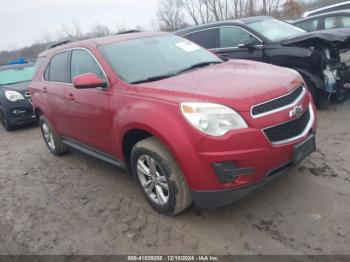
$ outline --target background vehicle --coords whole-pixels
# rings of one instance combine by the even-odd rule
[[[336,29],[343,28],[350,28],[350,10],[344,10],[342,11],[338,11],[326,13],[296,20],[290,23],[308,32],[320,30]]]
[[[309,17],[329,12],[338,11],[348,9],[350,9],[350,1],[345,1],[336,4],[330,5],[320,8],[305,12],[304,12],[302,16],[305,17]]]
[[[16,64],[0,66],[0,120],[4,128],[8,131],[12,130],[16,126],[28,123],[31,123],[36,121],[32,106],[31,97],[28,87],[31,80],[35,72],[34,64],[28,63]]]
[[[287,69],[250,61],[234,61],[224,62],[216,56],[195,44],[178,36],[159,33],[134,33],[83,41],[60,46],[49,50],[40,55],[39,60],[44,62],[30,85],[36,114],[40,121],[41,131],[49,150],[56,155],[64,154],[69,147],[79,150],[108,162],[131,170],[150,205],[159,212],[171,215],[179,213],[191,204],[192,200],[201,208],[213,208],[225,205],[245,196],[297,164],[315,150],[315,137],[316,121],[315,110],[309,93],[305,87],[300,75]]]
[[[334,94],[337,100],[343,99],[350,82],[349,72],[350,60],[349,41],[350,43],[350,29],[332,30],[321,33],[307,33],[303,30],[287,23],[277,20],[271,17],[251,17],[237,20],[214,23],[184,29],[177,32],[175,34],[182,36],[208,49],[221,56],[230,59],[246,59],[260,61],[286,67],[297,70],[304,78],[316,104],[318,103],[318,95],[317,88],[326,92],[329,96]]]

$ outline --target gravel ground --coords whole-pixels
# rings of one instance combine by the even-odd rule
[[[48,153],[37,127],[29,127],[8,133],[0,128],[0,254],[204,254],[350,254],[350,131],[350,102],[319,111],[318,150],[300,166],[259,193],[240,203],[216,211],[197,213],[193,207],[179,216],[170,218],[159,215],[150,208],[132,180],[120,169],[80,153],[72,153],[59,158]]]

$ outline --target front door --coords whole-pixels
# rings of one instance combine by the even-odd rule
[[[263,61],[263,43],[254,36],[247,31],[239,27],[235,26],[224,26],[219,28],[219,48],[214,48],[210,50],[220,56],[231,59],[245,59],[257,61]]]

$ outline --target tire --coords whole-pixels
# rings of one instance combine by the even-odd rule
[[[63,155],[64,154],[68,152],[69,148],[61,142],[61,139],[56,135],[54,130],[52,126],[44,115],[43,114],[40,118],[40,127],[43,138],[47,146],[51,153],[57,156]]]
[[[181,212],[191,205],[192,201],[188,186],[180,169],[168,150],[154,137],[150,137],[139,142],[133,147],[131,154],[131,164],[132,172],[138,183],[146,199],[153,208],[159,213],[171,216],[179,214]],[[145,188],[149,189],[148,194]],[[144,174],[148,172],[148,176]]]
[[[313,82],[307,76],[303,75],[302,75],[306,85],[309,91],[310,92],[313,99],[314,104],[318,107],[319,107],[319,96],[317,88]]]
[[[6,131],[12,131],[14,128],[14,126],[10,124],[7,117],[6,116],[4,109],[0,107],[0,121],[3,127]]]

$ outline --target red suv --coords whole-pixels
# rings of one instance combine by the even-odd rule
[[[38,60],[39,69],[30,86],[35,113],[40,120],[43,137],[50,151],[58,156],[73,148],[129,170],[137,180],[148,202],[159,212],[170,215],[178,214],[194,201],[197,207],[213,209],[240,199],[297,164],[315,150],[315,136],[316,124],[315,109],[304,82],[298,73],[289,69],[256,62],[240,60],[224,62],[215,55],[193,43],[180,37],[161,33],[135,33],[70,43],[54,47],[41,54]]]

